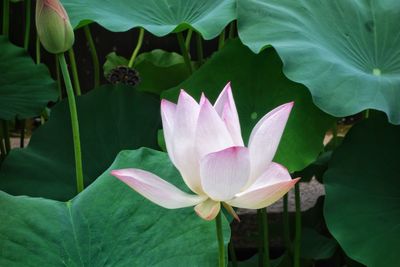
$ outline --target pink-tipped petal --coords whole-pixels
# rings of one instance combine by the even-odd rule
[[[214,219],[218,214],[220,211],[220,202],[214,201],[210,199],[208,199],[204,201],[195,206],[194,210],[198,215],[199,216],[204,219],[209,221]]]
[[[176,104],[173,103],[164,99],[162,100],[161,101],[161,115],[163,127],[164,137],[167,149],[168,154],[172,162],[174,163],[174,159],[172,147],[172,139],[174,123],[176,111]]]
[[[272,161],[277,149],[285,127],[290,113],[293,106],[293,101],[282,105],[267,113],[256,125],[252,131],[249,141],[249,145],[251,165],[251,176],[249,184],[253,182],[262,174]]]
[[[218,201],[225,201],[231,199],[246,185],[249,178],[250,171],[249,150],[245,147],[231,147],[220,151],[211,153],[203,157],[200,164],[200,175],[204,192],[211,198]]]
[[[264,208],[272,204],[278,200],[282,197],[298,182],[299,178],[289,181],[285,182],[281,182],[271,185],[269,185],[252,190],[247,190],[239,194],[233,199],[227,202],[229,205],[240,208],[253,209],[257,209]]]
[[[196,205],[207,198],[204,196],[191,195],[182,191],[173,185],[163,180],[157,176],[147,171],[136,169],[122,169],[120,170],[114,170],[110,173],[126,184],[140,194],[156,204],[165,208],[172,209],[187,207]]]
[[[183,90],[181,90],[176,109],[174,125],[172,137],[172,152],[174,159],[174,164],[180,172],[185,182],[192,191],[198,194],[202,194],[203,192],[201,186],[199,167],[199,160],[196,152],[195,139],[195,131],[200,109],[199,104],[189,95]]]
[[[217,113],[214,108],[211,104],[208,99],[205,98],[201,106],[197,123],[195,137],[195,141],[198,155],[200,159],[205,155],[217,151],[222,150],[226,148],[234,145],[231,137],[224,123]]]
[[[241,131],[239,119],[236,107],[233,96],[231,87],[229,82],[222,91],[219,96],[214,105],[215,109],[224,122],[231,136],[235,146],[243,146],[243,140],[241,135]]]
[[[271,163],[261,176],[256,179],[250,186],[245,189],[246,191],[250,191],[263,187],[271,185],[282,182],[287,182],[292,180],[290,174],[286,168],[280,164],[273,162],[271,162]]]

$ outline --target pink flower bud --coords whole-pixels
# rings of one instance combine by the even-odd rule
[[[74,34],[73,29],[70,23],[69,18],[64,8],[59,0],[37,0],[36,5],[36,26],[40,41],[46,50],[50,52],[55,54],[62,53],[70,49],[74,42]]]

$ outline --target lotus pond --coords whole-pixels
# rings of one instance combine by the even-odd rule
[[[80,266],[84,267],[119,266],[343,267],[400,267],[400,178],[399,173],[400,141],[400,29],[397,24],[400,16],[400,2],[394,0],[87,0],[1,0],[0,65],[0,266]],[[304,197],[315,197],[311,205],[306,205]],[[318,185],[319,193],[304,190]]]

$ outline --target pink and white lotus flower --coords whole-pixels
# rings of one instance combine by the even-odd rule
[[[199,104],[182,89],[177,104],[162,99],[161,111],[164,134],[168,154],[172,162],[179,171],[185,183],[196,195],[186,193],[152,173],[138,169],[124,169],[111,171],[118,178],[136,191],[156,204],[169,209],[183,208],[193,206],[197,214],[204,219],[211,220],[215,218],[219,212],[222,205],[237,218],[232,207],[255,209],[265,208],[279,199],[291,189],[299,179],[292,179],[286,168],[279,164],[271,161],[275,154],[294,102],[281,105],[267,114],[256,124],[251,134],[248,147],[244,147],[238,115],[229,82],[219,96],[214,105],[202,94]]]

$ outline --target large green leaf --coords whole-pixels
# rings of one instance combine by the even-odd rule
[[[305,84],[309,89],[317,106],[327,112],[336,116],[344,116],[354,114],[365,109],[376,109],[386,112],[391,123],[400,124],[400,41],[397,23],[400,13],[400,1],[394,0],[382,0],[378,1],[370,0],[301,0],[297,1],[287,0],[240,0],[238,4],[238,22],[239,34],[243,42],[256,52],[268,45],[272,45],[278,52],[284,63],[284,72],[292,80]]]
[[[159,100],[155,97],[142,93],[137,93],[134,88],[121,86],[116,87],[110,86],[105,86],[92,91],[86,95],[77,98],[77,102],[83,155],[83,166],[85,185],[89,184],[103,172],[113,161],[120,150],[137,148],[144,146],[157,148],[157,131],[160,127]],[[51,117],[47,123],[35,131],[28,147],[24,149],[16,149],[11,152],[1,166],[0,177],[0,189],[14,195],[22,195],[37,196],[61,200],[67,200],[76,195],[73,145],[68,103],[64,100],[52,110]]]
[[[155,173],[183,189],[184,185],[177,171],[169,161],[167,154],[148,149],[142,149],[134,151],[122,151],[111,167],[96,180],[93,184],[71,201],[64,202],[28,197],[14,197],[0,191],[0,238],[0,266],[44,266],[158,266],[162,267],[189,266],[216,266],[218,261],[218,249],[214,221],[204,221],[196,215],[192,208],[170,210],[159,207],[138,194],[109,174],[110,169],[133,167],[141,168]],[[230,234],[228,222],[223,218],[223,225],[225,244],[228,243]]]
[[[224,49],[217,53],[188,79],[177,87],[167,91],[161,96],[176,101],[180,88],[183,88],[199,100],[202,90],[213,102],[227,82],[231,81],[234,95],[240,119],[244,140],[247,140],[253,127],[266,113],[281,104],[291,101],[295,101],[295,105],[290,118],[276,156],[275,160],[285,165],[291,171],[300,170],[312,162],[323,148],[322,141],[327,129],[333,122],[332,117],[325,114],[313,105],[308,91],[304,86],[290,81],[284,76],[281,70],[282,63],[273,49],[268,49],[257,55],[241,44],[239,39],[226,44]]]
[[[7,37],[0,36],[0,70],[1,74],[0,79],[0,119],[10,120],[16,117],[23,119],[40,115],[42,111],[50,101],[56,101],[58,96],[55,83],[51,78],[47,69],[43,64],[36,65],[24,49],[16,46],[9,42]]]
[[[324,177],[324,183],[326,187],[326,196],[324,212],[328,228],[349,256],[369,267],[379,267],[383,266],[392,267],[398,266],[399,262],[398,252],[400,247],[400,190],[399,168],[400,146],[400,126],[394,126],[387,123],[385,118],[377,118],[364,121],[353,127],[347,135],[341,146],[334,153],[328,169]]]
[[[136,27],[142,27],[156,36],[164,36],[172,32],[178,32],[191,27],[200,32],[205,39],[212,39],[220,33],[228,23],[236,18],[235,0],[166,0],[162,1],[154,0],[83,0],[62,0],[74,27],[80,26],[94,21],[111,31],[118,32],[123,32]]]

